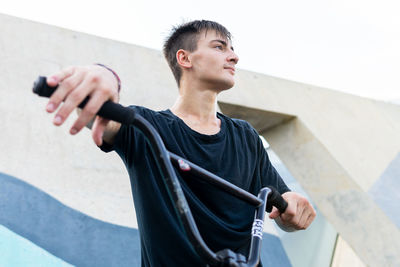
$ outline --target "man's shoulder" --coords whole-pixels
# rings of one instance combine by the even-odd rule
[[[164,110],[155,110],[147,107],[136,105],[130,105],[129,108],[133,109],[136,113],[149,120],[153,119],[162,118],[167,119],[171,119],[174,117],[168,109]]]
[[[136,112],[140,114],[149,113],[153,114],[159,112],[157,111],[156,111],[150,108],[138,105],[129,105],[128,108],[130,108],[134,110]]]
[[[241,119],[236,118],[232,118],[226,115],[219,113],[218,113],[220,117],[224,119],[225,121],[229,123],[234,127],[238,129],[239,129],[252,132],[256,132],[256,131],[251,125],[248,121]]]

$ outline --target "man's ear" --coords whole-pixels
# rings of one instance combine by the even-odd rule
[[[189,52],[185,50],[181,49],[179,49],[176,54],[177,63],[183,68],[191,68],[192,66],[192,64],[189,57]]]

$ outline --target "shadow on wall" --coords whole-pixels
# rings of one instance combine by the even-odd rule
[[[67,263],[78,266],[140,266],[140,239],[138,230],[109,223],[95,219],[80,212],[64,205],[44,192],[23,181],[0,172],[0,224],[17,235],[26,239],[47,252]],[[261,257],[265,266],[291,266],[290,262],[278,237],[270,234],[264,234],[263,238],[264,244]],[[43,258],[43,262],[31,262],[30,264],[46,265]],[[11,254],[21,256],[20,252]]]

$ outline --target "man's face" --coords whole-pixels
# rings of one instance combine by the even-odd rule
[[[235,66],[239,60],[238,56],[234,53],[233,48],[230,41],[222,37],[213,30],[209,30],[209,31],[201,33],[197,44],[197,49],[190,53],[189,57],[192,63],[191,71],[195,79],[198,79],[208,87],[220,91],[230,89],[234,84]]]

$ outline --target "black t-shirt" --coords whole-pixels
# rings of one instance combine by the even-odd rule
[[[220,113],[216,114],[221,121],[221,129],[216,135],[204,135],[193,130],[169,110],[157,112],[143,107],[130,106],[137,112],[150,122],[159,133],[168,150],[225,179],[230,182],[255,195],[265,186],[274,186],[281,193],[289,191],[279,175],[271,164],[262,143],[256,131],[245,120],[232,119]],[[140,235],[141,243],[141,255],[142,266],[202,266],[206,265],[193,250],[179,223],[177,215],[166,190],[161,174],[153,158],[151,149],[142,133],[132,126],[122,125],[115,139],[113,147],[102,146],[103,151],[115,150],[123,160],[129,173]],[[250,233],[255,210],[252,206],[195,177],[183,176],[176,172],[200,232],[207,245],[215,252],[227,248],[248,256]]]

